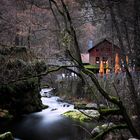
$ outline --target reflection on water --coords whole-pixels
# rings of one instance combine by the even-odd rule
[[[53,97],[55,96],[47,98],[43,97],[42,100],[43,104],[47,105],[50,107],[49,108],[42,111],[41,112],[33,113],[22,118],[22,120],[18,121],[13,125],[11,130],[14,135],[17,139],[15,140],[85,140],[86,138],[85,131],[79,127],[76,126],[78,123],[71,120],[61,115],[63,113],[69,110],[73,110],[74,108],[74,106],[64,102],[58,97]]]
[[[23,119],[21,122],[14,126],[13,132],[14,130],[14,135],[19,138],[26,140],[79,140],[76,138],[78,134],[78,130],[76,126],[75,128],[74,122],[73,122],[70,120],[61,116],[55,116],[47,119],[46,117],[45,119],[41,116],[32,115]]]

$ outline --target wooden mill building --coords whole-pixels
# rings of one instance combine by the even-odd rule
[[[99,66],[102,59],[103,62],[105,66],[107,59],[109,64],[110,70],[114,65],[115,61],[115,57],[116,53],[120,54],[120,48],[117,46],[113,44],[109,41],[106,39],[105,39],[101,41],[88,50],[89,54],[89,64],[91,65],[95,72],[98,72],[99,70]]]

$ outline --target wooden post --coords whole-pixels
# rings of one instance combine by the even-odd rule
[[[108,59],[106,62],[106,74],[107,78],[110,72],[109,65]]]
[[[115,74],[118,74],[120,71],[120,61],[118,53],[117,52],[115,59]]]
[[[100,70],[99,71],[100,77],[103,77],[104,75],[104,68],[103,61],[101,61],[100,64]]]

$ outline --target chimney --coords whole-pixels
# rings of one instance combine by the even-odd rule
[[[94,41],[90,40],[88,42],[88,50],[92,48],[93,46],[93,42]]]

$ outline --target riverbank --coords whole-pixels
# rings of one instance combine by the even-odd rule
[[[11,131],[14,137],[18,139],[29,140],[57,140],[61,139],[68,140],[87,140],[88,137],[89,139],[89,134],[86,133],[82,127],[83,127],[82,124],[77,121],[75,121],[62,115],[63,113],[68,111],[70,110],[74,110],[74,106],[71,104],[62,100],[62,99],[56,96],[52,95],[51,97],[42,97],[41,99],[44,106],[48,106],[48,108],[41,111],[28,114],[21,116],[23,117],[17,120],[14,120],[14,122],[8,124],[6,129],[6,126],[4,131],[3,132]]]
[[[115,130],[111,132],[110,132],[101,139],[108,140],[118,140],[122,139],[127,140],[132,137],[132,136],[122,118],[121,115],[117,114],[117,109],[114,113],[116,114],[109,115],[109,114],[105,112],[108,111],[108,107],[106,105],[102,104],[97,105],[97,104],[92,101],[94,100],[90,100],[86,98],[81,98],[66,96],[61,96],[61,98],[67,102],[68,100],[68,102],[73,104],[75,109],[78,109],[79,111],[78,113],[74,111],[70,111],[63,114],[75,120],[81,121],[81,120],[85,122],[89,122],[91,123],[87,123],[87,128],[92,131],[88,131],[91,135],[91,139],[93,139],[99,136],[107,130],[114,128],[118,126],[122,127],[124,129],[117,131],[119,130]],[[90,114],[90,112],[94,112],[94,110],[98,112],[97,116],[95,117]],[[99,111],[103,111],[102,114],[100,114],[101,112]],[[100,105],[100,109],[102,110],[99,110],[99,107]],[[83,115],[87,115],[85,116],[83,118]]]

